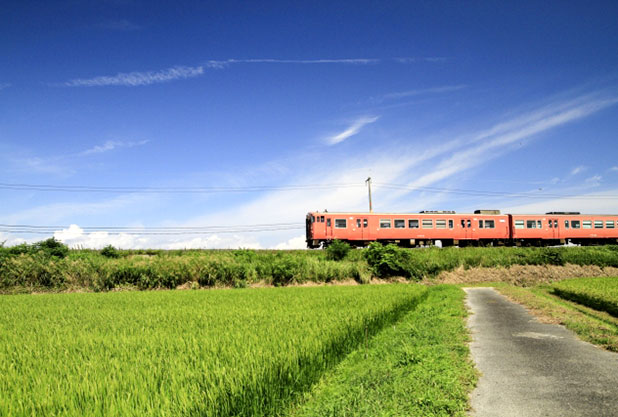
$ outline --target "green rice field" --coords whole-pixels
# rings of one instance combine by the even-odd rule
[[[552,286],[553,293],[565,299],[573,301],[598,310],[606,312],[618,318],[618,277],[607,277],[605,278],[586,278],[566,280],[557,283]]]
[[[426,300],[429,289],[416,284],[311,287],[217,290],[42,294],[0,296],[0,399],[0,416],[245,416],[282,415],[330,369],[386,327],[395,323]]]

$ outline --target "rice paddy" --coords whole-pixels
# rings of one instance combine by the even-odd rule
[[[0,306],[0,416],[246,416],[279,415],[329,369],[387,325],[394,323],[424,300],[427,290],[419,285],[400,284],[349,287],[280,288],[225,290],[82,293],[2,296]]]

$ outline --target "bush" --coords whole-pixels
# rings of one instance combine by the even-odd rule
[[[351,248],[349,244],[345,242],[338,240],[334,240],[326,249],[326,255],[327,259],[337,261],[343,260],[349,252]]]
[[[392,244],[384,246],[376,241],[370,244],[365,253],[366,259],[370,267],[376,276],[383,278],[397,276],[410,277],[412,271],[416,269],[411,267],[411,256],[409,251]]]
[[[38,242],[33,245],[33,250],[36,252],[43,252],[51,256],[54,256],[60,258],[65,258],[69,252],[69,248],[61,242],[52,237],[46,240]]]
[[[119,258],[120,254],[116,248],[114,248],[111,244],[106,246],[100,251],[101,255],[102,255],[108,258]]]

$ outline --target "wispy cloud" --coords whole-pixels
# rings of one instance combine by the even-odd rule
[[[424,89],[417,89],[391,93],[385,94],[381,96],[370,99],[371,102],[377,103],[381,103],[388,100],[394,100],[407,98],[417,96],[433,94],[438,94],[456,91],[463,89],[467,87],[466,85],[449,85],[437,87]]]
[[[475,135],[459,150],[436,165],[436,169],[412,182],[412,186],[425,186],[455,175],[478,165],[479,161],[488,161],[502,155],[510,150],[513,145],[528,140],[537,135],[559,126],[581,119],[612,105],[618,103],[618,97],[607,97],[600,94],[590,94],[564,102],[557,102],[535,110],[530,111],[523,115],[502,123]]]
[[[618,171],[618,166],[614,166],[610,168],[609,171],[613,171],[614,172]]]
[[[118,148],[131,148],[147,144],[150,140],[134,141],[125,142],[123,141],[111,141],[107,141],[102,145],[97,145],[93,147],[78,154],[79,155],[83,156],[102,153],[106,152],[111,151]]]
[[[1,90],[11,87],[11,84],[9,83],[0,83],[0,90]]]
[[[595,175],[585,179],[585,181],[588,186],[592,186],[595,187],[600,185],[601,184],[602,176],[600,175]]]
[[[120,73],[110,76],[99,76],[91,78],[81,78],[73,79],[61,84],[62,86],[71,87],[127,86],[141,86],[167,82],[175,80],[191,78],[203,75],[206,68],[221,69],[238,64],[285,64],[308,65],[331,64],[354,65],[364,65],[377,64],[387,61],[405,64],[422,61],[433,62],[439,62],[442,58],[400,58],[390,59],[368,58],[331,58],[309,59],[288,59],[266,58],[238,59],[233,58],[222,60],[208,60],[197,66],[176,66],[163,70],[155,71]],[[117,30],[133,30],[140,28],[126,20],[106,22],[107,28]]]
[[[208,60],[202,65],[212,68],[223,68],[233,64],[253,64],[257,63],[276,64],[346,64],[359,65],[376,64],[381,62],[381,59],[367,58],[353,58],[331,59],[281,59],[259,58],[254,59],[237,59],[215,60]]]
[[[379,116],[362,116],[356,120],[347,128],[343,131],[337,134],[332,135],[325,139],[326,143],[330,145],[334,145],[344,141],[350,137],[355,135],[359,133],[362,128],[368,124],[376,122],[379,118]]]
[[[588,168],[585,166],[581,165],[572,169],[570,173],[571,176],[574,176],[586,170]]]
[[[445,57],[401,57],[393,59],[397,62],[402,63],[416,63],[421,62],[436,63],[440,63],[449,61],[449,58]]]
[[[141,86],[167,82],[175,80],[191,78],[199,76],[204,73],[204,66],[193,67],[183,66],[176,66],[165,70],[157,71],[120,73],[113,76],[102,76],[86,79],[74,79],[62,84],[68,87],[88,87],[111,86]]]
[[[75,173],[74,169],[70,167],[65,163],[61,163],[60,158],[54,157],[47,158],[35,157],[29,157],[27,158],[18,158],[12,161],[18,171],[46,174],[51,174],[59,176],[69,176]]]

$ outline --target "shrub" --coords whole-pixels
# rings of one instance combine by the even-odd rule
[[[376,241],[370,244],[365,253],[367,262],[374,273],[377,277],[385,278],[395,276],[400,276],[409,277],[412,270],[411,265],[411,256],[409,251],[392,244],[384,246]]]
[[[52,237],[46,240],[38,242],[33,245],[33,250],[37,252],[43,252],[51,256],[54,256],[60,258],[65,258],[69,252],[69,248],[61,242]]]
[[[327,259],[337,261],[343,260],[349,252],[351,248],[349,244],[345,242],[338,240],[334,240],[326,249],[326,255]]]
[[[114,248],[111,244],[106,246],[100,251],[101,255],[102,255],[108,258],[119,258],[120,254],[116,248]]]

